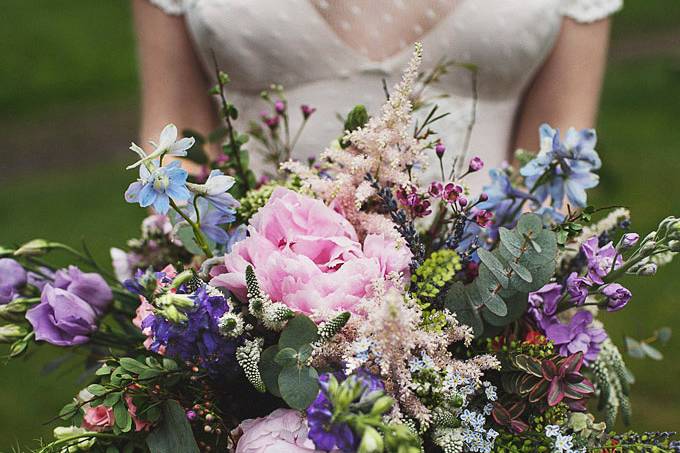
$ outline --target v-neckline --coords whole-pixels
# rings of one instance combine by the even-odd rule
[[[310,0],[302,0],[313,12],[322,23],[324,29],[329,35],[352,59],[360,60],[360,65],[362,68],[369,69],[381,70],[388,73],[397,63],[401,64],[408,59],[413,51],[412,46],[406,46],[391,55],[379,60],[374,60],[353,47],[340,37],[326,19]],[[411,43],[420,42],[427,48],[426,41],[431,39],[433,35],[437,33],[444,24],[450,22],[454,16],[458,8],[454,8],[443,18],[432,27]],[[460,0],[457,3],[464,1]]]

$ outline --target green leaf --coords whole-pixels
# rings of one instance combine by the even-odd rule
[[[180,241],[186,250],[192,254],[201,256],[203,255],[203,251],[197,244],[195,240],[193,231],[190,225],[182,225],[177,229],[176,236]]]
[[[100,396],[104,394],[107,390],[103,385],[97,384],[91,384],[86,388],[88,392],[95,396]]]
[[[178,365],[177,365],[176,361],[173,360],[168,358],[163,358],[162,361],[162,366],[165,370],[170,371],[174,371],[178,369]]]
[[[528,269],[527,269],[522,265],[509,260],[508,264],[512,269],[520,278],[528,283],[532,283],[533,278],[531,274]]]
[[[539,215],[532,213],[524,213],[520,218],[516,227],[516,229],[519,233],[523,235],[527,235],[533,238],[537,233],[543,230],[543,223],[541,218]]]
[[[120,392],[115,392],[107,395],[104,399],[102,404],[107,407],[112,407],[120,400],[122,396]]]
[[[103,365],[95,371],[95,375],[99,376],[106,375],[110,374],[112,370],[107,364]]]
[[[125,401],[120,400],[113,406],[113,410],[115,421],[116,426],[122,430],[120,431],[127,432],[131,430],[132,424],[132,419],[127,408]]]
[[[59,412],[59,417],[65,420],[71,417],[76,410],[76,402],[66,404]]]
[[[506,274],[505,265],[492,253],[480,247],[477,251],[479,257],[481,261],[491,272],[500,284],[504,287],[508,285],[508,278]]]
[[[278,378],[278,382],[282,397],[287,404],[293,409],[302,410],[306,409],[315,399],[319,391],[318,378],[318,373],[314,368],[306,367],[287,366],[281,372]]]
[[[298,352],[298,360],[302,363],[304,363],[308,361],[311,356],[313,352],[313,348],[310,344],[306,344],[302,346],[301,346]]]
[[[511,254],[515,257],[519,257],[521,254],[521,249],[523,245],[523,238],[517,232],[508,229],[502,226],[499,230],[501,244],[506,247]]]
[[[127,357],[122,357],[119,361],[121,367],[127,371],[137,374],[141,374],[144,371],[148,369],[148,367],[134,359]]]
[[[264,383],[268,391],[273,395],[279,397],[281,396],[278,384],[278,376],[282,369],[282,366],[275,362],[275,358],[279,351],[279,345],[273,345],[266,349],[262,352],[258,366],[261,375]]]
[[[146,443],[149,449],[150,453],[200,453],[193,435],[190,424],[186,418],[185,412],[177,401],[173,400],[168,400],[163,404],[161,422],[156,429],[149,434],[146,439]]]
[[[310,344],[318,339],[317,328],[316,324],[309,318],[303,315],[298,315],[289,320],[281,334],[279,341],[279,348],[291,348],[297,351],[303,344]]]
[[[506,304],[501,297],[494,293],[490,293],[490,297],[486,299],[484,304],[487,309],[492,313],[498,316],[503,317],[507,315],[508,309]]]
[[[279,350],[274,359],[276,363],[282,366],[282,367],[296,365],[298,358],[298,353],[295,349],[287,347]]]

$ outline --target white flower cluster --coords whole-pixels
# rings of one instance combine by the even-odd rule
[[[578,449],[574,449],[573,444],[573,439],[571,435],[563,435],[560,426],[556,425],[547,425],[545,428],[545,435],[554,440],[552,453],[585,453],[586,449],[584,448]]]

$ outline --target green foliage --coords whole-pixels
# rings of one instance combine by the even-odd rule
[[[344,122],[344,131],[345,133],[354,131],[364,126],[369,120],[369,116],[367,111],[364,105],[359,104],[354,107],[348,114]],[[340,146],[344,149],[352,144],[347,140],[341,137],[340,142]]]
[[[319,336],[316,324],[310,319],[303,315],[298,315],[288,321],[282,332],[277,345],[273,345],[263,351],[258,364],[258,368],[264,386],[271,394],[281,397],[291,407],[302,411],[315,400],[319,390],[317,370],[308,365],[311,354],[313,344],[319,340]]]
[[[163,404],[162,413],[162,421],[150,434],[146,440],[150,453],[172,453],[176,452],[189,453],[198,453],[199,451],[190,426],[184,411],[178,402],[174,400],[168,400]]]
[[[524,214],[520,218],[516,227],[511,230],[501,227],[499,245],[491,252],[481,248],[477,251],[481,261],[478,276],[472,284],[464,286],[460,283],[454,283],[445,296],[445,306],[458,316],[458,320],[472,327],[477,337],[486,331],[491,332],[494,327],[502,327],[516,320],[525,312],[528,292],[537,290],[548,282],[554,272],[557,249],[556,234],[544,227],[541,218],[535,214]]]
[[[239,199],[240,205],[237,209],[237,217],[240,222],[246,222],[262,207],[268,202],[271,195],[276,187],[285,187],[291,190],[298,191],[301,189],[300,181],[296,178],[292,178],[283,183],[279,181],[274,181],[263,185],[256,189],[249,190],[244,196]]]

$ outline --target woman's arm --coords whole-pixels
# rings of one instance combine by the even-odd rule
[[[189,128],[205,135],[217,127],[217,117],[215,108],[208,94],[209,82],[202,69],[182,17],[168,15],[154,6],[147,0],[133,0],[134,23],[138,42],[142,110],[141,115],[140,140],[143,144],[157,136],[166,124],[173,123],[181,130]],[[200,170],[196,164],[186,161],[182,164],[192,173],[197,174]]]
[[[608,19],[588,24],[582,24],[565,17],[559,37],[552,53],[539,71],[525,95],[517,117],[515,138],[513,150],[518,148],[537,150],[539,145],[538,128],[540,124],[545,122],[564,131],[567,127],[588,128],[595,126],[601,89],[605,70],[608,45],[610,24]]]

